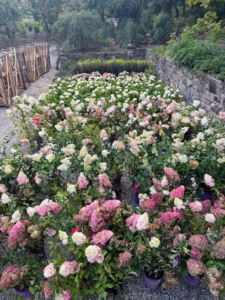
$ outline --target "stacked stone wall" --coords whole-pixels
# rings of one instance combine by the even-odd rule
[[[208,114],[213,115],[218,114],[218,112],[225,109],[225,83],[205,73],[201,74],[193,74],[191,71],[181,67],[176,66],[173,61],[169,58],[162,56],[159,57],[153,54],[151,49],[147,49],[147,59],[151,60],[155,64],[159,77],[164,84],[172,85],[175,89],[179,89],[182,96],[186,104],[191,104],[195,100],[199,100],[201,103],[201,107],[206,110]]]

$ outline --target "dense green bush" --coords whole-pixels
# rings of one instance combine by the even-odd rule
[[[173,25],[172,20],[169,14],[165,13],[160,13],[155,19],[153,24],[154,36],[155,40],[159,43],[165,43],[165,42],[173,31]]]
[[[120,59],[104,60],[97,59],[93,60],[90,60],[80,61],[74,66],[73,71],[74,74],[81,73],[90,73],[96,71],[97,71],[102,74],[106,72],[111,73],[118,75],[120,73],[124,71],[131,72],[144,72],[149,69],[153,70],[154,72],[154,67],[152,63],[150,61],[144,60],[124,60]]]
[[[201,42],[193,40],[188,39],[184,39],[179,41],[171,46],[169,49],[169,54],[174,60],[174,62],[181,66],[191,69],[196,73],[205,72],[211,74],[221,80],[225,80],[225,62],[224,58],[225,56],[225,49],[218,46],[213,43],[207,42]]]

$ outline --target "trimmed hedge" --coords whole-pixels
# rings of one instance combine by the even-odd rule
[[[90,73],[96,71],[97,71],[101,74],[106,73],[104,72],[112,73],[116,75],[124,71],[131,72],[146,72],[144,71],[151,69],[155,74],[155,68],[152,62],[151,62],[147,60],[127,60],[117,59],[105,60],[95,59],[93,60],[89,60],[81,61],[77,62],[73,68],[72,72],[75,74],[82,73]]]

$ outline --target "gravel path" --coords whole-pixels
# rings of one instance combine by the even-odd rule
[[[220,297],[214,297],[209,291],[208,287],[204,278],[201,279],[200,283],[196,286],[189,286],[181,279],[179,284],[176,286],[168,289],[164,289],[161,287],[155,291],[152,291],[145,287],[142,276],[134,277],[128,280],[125,280],[123,284],[121,296],[116,299],[121,300],[218,300]],[[30,85],[30,87],[19,96],[26,94],[29,96],[38,97],[39,94],[48,92],[48,85],[52,83],[53,77],[54,79],[56,73],[55,68],[55,64],[57,56],[56,48],[51,46],[50,50],[51,58],[51,62],[52,66],[49,72],[47,73],[38,80]],[[9,133],[9,132],[13,130],[13,125],[10,121],[7,116],[5,107],[0,107],[0,146]],[[0,300],[9,300],[16,299],[12,290],[5,293],[0,293]],[[125,199],[130,199],[130,202],[135,203],[133,202],[134,196],[131,188],[123,195]],[[18,134],[7,145],[7,153],[9,153],[11,145],[19,140]],[[126,181],[126,177],[124,177],[123,182],[123,190],[127,190],[131,183]],[[0,260],[2,255],[0,251]],[[41,297],[40,300],[44,299],[44,297]],[[98,299],[93,297],[92,299]]]

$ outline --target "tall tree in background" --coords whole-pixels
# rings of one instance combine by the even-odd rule
[[[21,19],[22,13],[22,8],[20,5],[20,1],[16,0],[0,0],[0,31],[5,34],[6,34],[9,39],[11,39],[14,43],[15,39],[16,31],[18,24]]]
[[[64,1],[65,0],[27,0],[31,5],[33,16],[36,21],[42,21],[44,25],[44,29],[47,34],[50,35],[51,29],[50,31],[50,26],[54,24],[58,19],[59,14],[62,12],[62,5]]]

